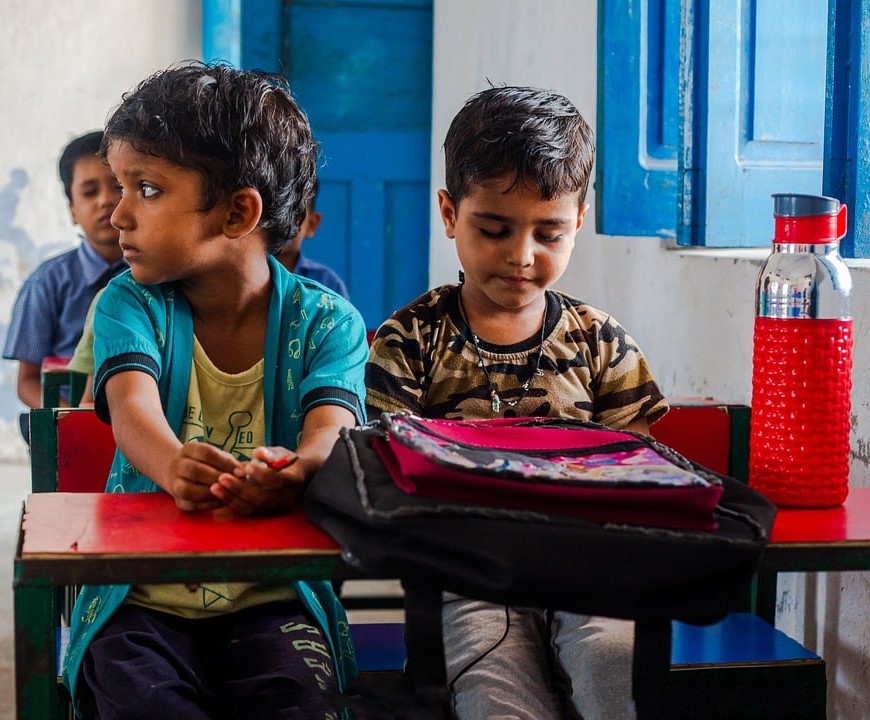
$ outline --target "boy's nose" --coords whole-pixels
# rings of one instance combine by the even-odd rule
[[[119,197],[116,202],[110,218],[110,222],[112,226],[119,230],[128,229],[129,223],[125,219],[125,214],[123,210],[122,198]]]
[[[510,244],[509,249],[508,262],[513,265],[524,267],[534,264],[534,239],[531,237],[519,237],[516,242]]]

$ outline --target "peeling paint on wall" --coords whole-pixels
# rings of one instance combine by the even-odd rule
[[[854,462],[859,462],[866,467],[870,467],[870,441],[859,438],[855,443],[855,449],[851,452],[851,456]]]
[[[15,225],[15,219],[16,211],[20,201],[21,192],[29,184],[29,177],[27,171],[23,168],[17,167],[10,170],[8,181],[0,190],[0,241],[9,243],[17,250],[20,255],[25,256],[33,250],[33,244],[26,231]]]

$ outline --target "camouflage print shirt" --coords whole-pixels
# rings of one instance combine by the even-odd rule
[[[590,420],[618,429],[644,417],[651,424],[667,412],[668,405],[652,377],[648,363],[634,341],[611,316],[562,293],[547,290],[547,310],[543,332],[513,345],[500,346],[478,340],[479,355],[459,308],[459,285],[448,285],[431,290],[391,316],[379,329],[373,341],[366,370],[368,418],[377,418],[382,411],[408,410],[424,417],[476,419],[495,417],[491,395],[493,384],[501,401],[498,416],[550,416]],[[541,346],[539,373],[534,371]],[[528,392],[522,385],[532,376]]]

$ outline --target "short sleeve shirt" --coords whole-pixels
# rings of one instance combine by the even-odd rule
[[[637,344],[611,316],[565,294],[548,290],[546,318],[542,334],[513,345],[497,346],[479,340],[476,348],[469,329],[458,309],[459,286],[451,285],[433,289],[393,315],[379,329],[372,345],[366,371],[368,417],[376,418],[380,412],[407,410],[426,417],[481,419],[497,416],[564,417],[596,422],[618,429],[642,418],[652,423],[666,413],[668,407]],[[494,412],[492,400],[493,384],[502,401],[499,414]],[[531,375],[527,391],[523,387]]]
[[[71,356],[81,335],[89,307],[96,293],[109,277],[119,273],[128,266],[123,261],[110,265],[84,241],[78,247],[51,258],[40,265],[25,281],[16,297],[2,357],[39,364],[47,356]]]

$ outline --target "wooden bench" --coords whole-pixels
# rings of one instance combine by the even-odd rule
[[[668,717],[674,720],[748,720],[753,719],[824,720],[826,697],[825,665],[823,660],[753,613],[733,613],[720,622],[709,626],[694,626],[676,621],[672,623],[671,669],[668,680]],[[383,623],[351,627],[361,668],[369,675],[380,674],[397,682],[406,659],[405,627],[403,623]]]
[[[41,362],[41,391],[42,407],[47,408],[59,407],[61,403],[61,396],[64,390],[66,391],[66,401],[70,407],[77,407],[81,401],[87,378],[86,374],[71,370],[67,366],[70,360],[68,357],[48,356]]]

